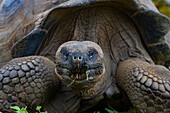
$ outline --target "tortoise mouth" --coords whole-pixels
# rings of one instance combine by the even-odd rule
[[[104,65],[101,65],[96,67],[83,69],[83,68],[80,70],[79,71],[75,70],[74,71],[68,68],[69,67],[64,67],[58,65],[56,66],[56,70],[55,70],[57,75],[58,75],[60,79],[66,81],[64,82],[68,82],[68,83],[73,81],[77,82],[92,81],[97,80],[95,79],[100,78],[100,76],[104,71]]]

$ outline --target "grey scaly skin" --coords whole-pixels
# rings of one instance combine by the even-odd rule
[[[54,72],[55,65],[53,62],[46,58],[41,56],[33,56],[29,57],[17,58],[12,60],[7,64],[0,69],[0,111],[7,113],[7,112],[11,112],[10,106],[14,106],[25,107],[27,106],[28,112],[30,109],[30,112],[34,112],[36,106],[39,105],[43,105],[49,98],[54,93],[53,90],[57,90],[57,87],[59,83],[59,79],[55,75],[55,70]]]
[[[117,77],[118,84],[126,93],[134,106],[143,113],[155,113],[159,112],[164,113],[169,113],[170,111],[170,71],[166,68],[163,66],[158,65],[150,64],[139,59],[130,59],[120,63],[118,67],[117,74],[116,79]]]

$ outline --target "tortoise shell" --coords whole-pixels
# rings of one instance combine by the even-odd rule
[[[40,18],[42,18],[41,13],[55,6],[52,1],[46,0],[1,0],[0,3],[0,67],[12,59],[11,52],[11,48],[14,43],[25,36],[29,33],[37,26],[38,26],[37,21]]]
[[[71,13],[71,10],[80,9],[84,7],[88,7],[100,5],[104,5],[103,4],[118,8],[123,11],[131,17],[134,21],[138,27],[141,34],[142,39],[146,48],[150,54],[153,59],[155,63],[170,66],[170,37],[169,39],[170,31],[170,20],[164,15],[160,13],[154,5],[151,0],[137,0],[139,1],[133,0],[65,0],[61,2],[61,0],[56,0],[52,2],[48,2],[48,0],[44,0],[43,2],[37,1],[32,2],[24,0],[25,1],[16,0],[18,1],[10,0],[8,5],[4,4],[1,12],[4,16],[1,16],[0,20],[4,23],[5,20],[9,22],[0,26],[3,28],[0,33],[1,35],[1,41],[2,39],[0,46],[1,46],[0,51],[2,54],[0,57],[0,62],[4,62],[3,57],[9,55],[10,58],[9,50],[12,44],[16,42],[13,46],[11,53],[13,58],[38,54],[38,52],[42,46],[41,43],[48,34],[48,32],[55,22],[69,13]],[[4,30],[9,25],[13,25],[12,29]],[[2,31],[6,31],[8,35],[8,38]],[[6,61],[10,59],[5,57]],[[19,8],[15,8],[16,4]],[[6,5],[7,7],[8,10],[5,10]],[[8,52],[6,49],[8,44]],[[15,26],[20,25],[20,28]],[[24,20],[22,20],[25,14]],[[8,41],[12,39],[14,41]],[[27,31],[22,31],[25,29]],[[5,26],[4,29],[2,26]],[[6,43],[6,46],[3,44]],[[41,15],[41,19],[40,16],[38,16]],[[16,24],[11,24],[14,23]]]

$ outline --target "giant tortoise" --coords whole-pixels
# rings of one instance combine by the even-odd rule
[[[156,8],[150,0],[57,0],[53,1],[47,0],[2,0],[0,7],[0,41],[0,62],[1,66],[0,73],[0,111],[5,112],[12,112],[9,106],[15,106],[26,107],[30,112],[34,112],[36,106],[39,105],[43,106],[43,110],[52,113],[65,113],[86,112],[100,105],[97,109],[106,107],[110,107],[120,111],[126,111],[133,107],[143,113],[154,113],[163,112],[170,113],[170,72],[167,68],[170,64],[170,20],[165,16],[159,13]]]

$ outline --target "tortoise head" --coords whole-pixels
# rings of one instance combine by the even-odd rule
[[[100,47],[100,46],[93,42],[87,41],[80,42],[76,41],[69,41],[71,42],[67,42],[61,45],[56,53],[56,70],[55,68],[56,73],[61,80],[65,83],[69,85],[73,90],[79,94],[76,94],[84,98],[90,97],[96,95],[97,93],[95,90],[92,95],[82,93],[86,90],[86,91],[91,89],[100,79],[104,74],[105,70],[105,67],[103,61],[103,56],[104,56],[101,48]],[[81,91],[81,95],[80,93]]]

